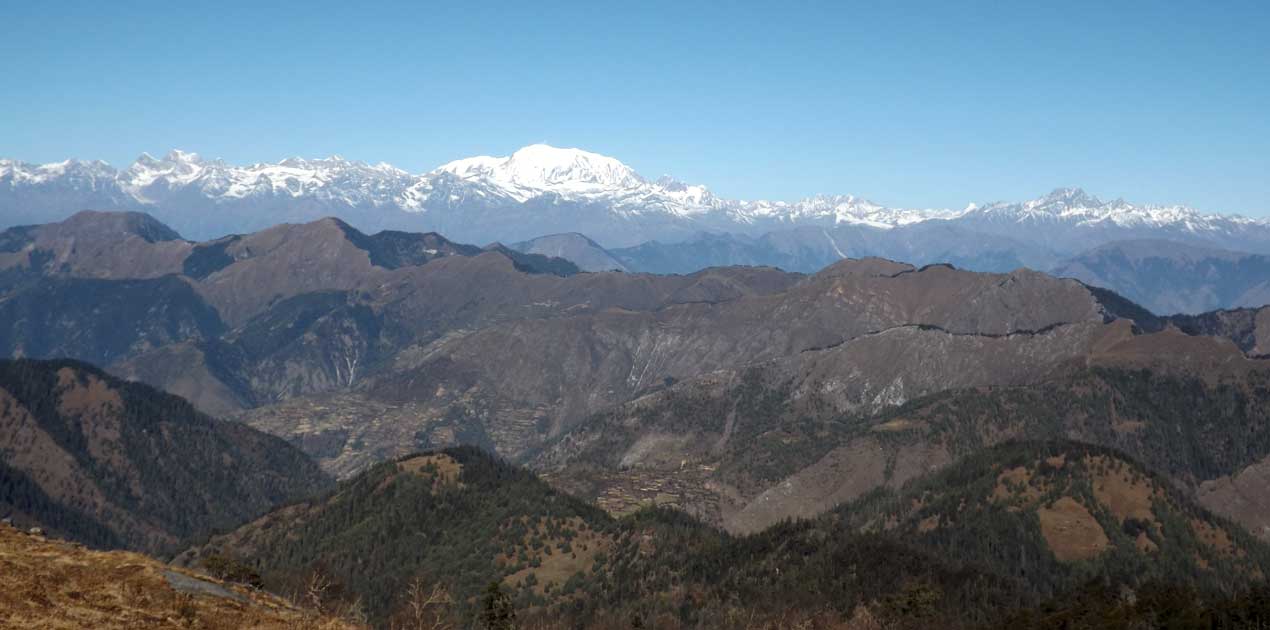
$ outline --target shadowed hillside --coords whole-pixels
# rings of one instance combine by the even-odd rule
[[[274,506],[323,489],[330,482],[301,452],[278,439],[240,424],[215,420],[195,410],[188,402],[145,385],[125,382],[78,361],[0,360],[0,472],[0,514],[22,525],[38,525],[57,535],[102,547],[123,547],[152,551],[170,548],[182,539],[235,525]]]

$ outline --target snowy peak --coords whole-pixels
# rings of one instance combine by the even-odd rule
[[[886,207],[853,195],[819,195],[792,203],[759,201],[743,203],[736,212],[754,222],[766,220],[787,223],[809,223],[828,226],[846,224],[866,226],[881,229],[889,229],[934,219],[950,219],[962,214],[954,211],[934,209],[923,210]]]
[[[1235,248],[1248,247],[1240,234],[1270,232],[1270,221],[1204,214],[1186,206],[1134,205],[1119,199],[1107,203],[1079,188],[1060,188],[1030,201],[972,204],[962,210],[894,208],[852,195],[820,195],[796,201],[747,201],[716,197],[708,188],[667,177],[649,181],[618,159],[583,150],[535,143],[504,157],[480,156],[453,161],[425,174],[412,174],[383,163],[375,165],[335,156],[313,159],[295,157],[276,162],[238,166],[175,149],[158,158],[145,153],[121,172],[101,162],[68,161],[39,165],[0,159],[0,209],[27,222],[51,212],[60,220],[67,208],[119,208],[152,210],[187,235],[216,235],[284,220],[297,221],[331,215],[347,216],[365,224],[443,230],[475,241],[520,241],[546,233],[582,231],[609,247],[626,246],[649,240],[675,241],[700,232],[727,232],[754,235],[796,227],[836,228],[849,226],[888,231],[934,221],[952,222],[971,231],[1023,240],[1067,234],[1072,248],[1087,248],[1096,240],[1191,235]],[[229,213],[201,212],[189,208],[226,208]]]
[[[38,185],[65,182],[80,186],[85,185],[95,186],[101,182],[112,180],[116,174],[114,169],[101,160],[85,161],[70,159],[65,161],[43,164],[34,164],[13,160],[0,160],[0,182],[8,181],[13,185]]]
[[[177,149],[173,149],[165,156],[164,161],[172,163],[201,163],[202,159],[199,154],[192,152],[187,152]]]
[[[419,182],[403,195],[403,207],[424,212],[431,206],[457,204],[471,199],[490,206],[525,203],[538,197],[551,197],[553,203],[576,203],[604,207],[617,217],[668,215],[680,219],[721,210],[720,204],[704,187],[686,185],[668,180],[654,182],[647,180],[617,159],[575,148],[559,148],[543,144],[535,144],[520,149],[506,157],[477,156],[450,162],[421,177]]]
[[[195,181],[203,174],[204,166],[198,154],[172,150],[161,159],[157,159],[144,152],[130,167],[120,174],[121,187],[141,200],[145,200],[144,189],[162,180],[170,188],[188,184]]]
[[[193,190],[210,199],[240,199],[258,196],[310,197],[322,200],[333,200],[356,205],[366,203],[377,205],[390,202],[414,180],[408,173],[385,164],[373,166],[335,156],[323,159],[287,158],[276,164],[261,163],[240,167],[227,165],[223,160],[205,160],[196,153],[173,150],[160,159],[144,153],[119,176],[119,186],[124,191],[143,203],[155,203],[178,191]]]
[[[1233,215],[1205,214],[1185,205],[1137,205],[1118,199],[1106,202],[1078,188],[1060,188],[1043,197],[1020,203],[998,202],[981,206],[973,204],[960,215],[968,220],[977,223],[1050,225],[1061,224],[1077,228],[1113,229],[1128,230],[1135,239],[1141,236],[1137,231],[1162,229],[1205,237],[1218,233],[1232,233],[1242,226],[1268,226],[1270,222]]]
[[[894,208],[889,208],[852,195],[840,195],[828,196],[822,195],[805,200],[799,204],[802,214],[832,218],[834,223],[858,224],[887,229],[934,219],[950,218],[956,214],[947,210],[925,210]]]
[[[1030,201],[1027,205],[1051,208],[1079,208],[1100,207],[1105,205],[1101,200],[1087,193],[1082,188],[1057,188],[1041,199]]]
[[[558,148],[543,144],[526,146],[507,157],[478,156],[447,163],[434,171],[449,173],[463,180],[484,182],[515,189],[547,190],[558,187],[636,188],[647,183],[634,170],[614,158],[573,148]]]
[[[507,160],[506,167],[515,181],[531,185],[540,183],[548,186],[576,182],[615,187],[634,188],[646,182],[630,168],[616,159],[576,149],[560,149],[539,143],[520,149]]]

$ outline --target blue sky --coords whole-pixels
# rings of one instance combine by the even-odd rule
[[[248,3],[101,3],[25,2],[0,8],[0,156],[40,162],[74,157],[126,164],[140,153],[180,148],[241,163],[336,154],[423,172],[451,159],[480,154],[504,155],[534,141],[585,148],[619,158],[649,177],[668,173],[730,197],[790,199],[817,193],[852,193],[894,206],[959,207],[971,201],[1032,198],[1059,186],[1079,185],[1098,195],[1155,203],[1185,202],[1205,210],[1270,216],[1270,2],[732,3],[386,3],[364,8],[344,1],[258,7]]]

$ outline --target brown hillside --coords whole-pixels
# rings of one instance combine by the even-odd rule
[[[150,629],[198,628],[210,630],[234,630],[244,628],[279,630],[352,630],[362,627],[342,620],[317,614],[260,591],[222,581],[185,569],[171,567],[139,553],[91,551],[80,545],[21,532],[6,524],[0,524],[0,628],[145,630]]]
[[[39,526],[60,536],[96,546],[159,551],[187,537],[208,533],[212,528],[233,526],[284,501],[324,489],[329,482],[301,452],[282,441],[237,423],[215,420],[196,411],[188,402],[141,384],[124,382],[88,365],[72,361],[0,360],[0,481],[0,515],[24,526]]]

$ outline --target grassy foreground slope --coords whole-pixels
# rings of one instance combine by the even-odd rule
[[[244,628],[275,630],[353,630],[363,626],[305,609],[255,589],[221,581],[196,572],[170,567],[149,557],[130,552],[90,550],[78,544],[27,534],[7,525],[0,525],[0,628],[136,630],[180,628],[201,628],[211,630],[233,630]]]

